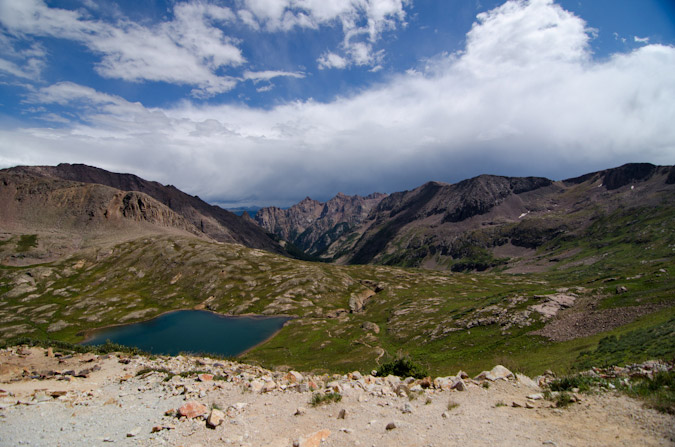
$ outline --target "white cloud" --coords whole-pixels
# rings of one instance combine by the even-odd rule
[[[348,67],[348,61],[344,58],[332,52],[325,52],[318,60],[318,69],[326,69],[335,68],[342,69]]]
[[[245,60],[237,46],[237,42],[224,34],[216,25],[236,20],[235,14],[228,8],[197,2],[176,4],[174,8],[174,20],[151,26],[145,26],[123,19],[114,24],[91,20],[76,11],[48,7],[42,0],[24,0],[20,1],[0,0],[0,23],[10,32],[17,36],[46,36],[73,40],[83,44],[103,57],[96,68],[101,76],[136,82],[141,81],[156,81],[195,86],[194,96],[210,96],[230,90],[237,83],[234,77],[216,75],[218,68],[242,65]]]
[[[642,43],[646,44],[649,43],[649,37],[645,37],[643,38],[636,36],[634,36],[634,41],[638,43]]]
[[[270,31],[289,30],[296,27],[305,28],[317,28],[323,25],[340,24],[344,37],[340,46],[342,55],[338,55],[332,50],[327,50],[317,61],[319,69],[335,68],[342,69],[352,65],[378,65],[383,54],[374,50],[373,46],[380,38],[384,31],[396,29],[398,25],[405,26],[405,6],[412,2],[409,0],[243,0],[243,7],[238,13],[242,21],[256,29],[262,27]]]
[[[21,48],[17,44],[16,40],[4,34],[0,33],[0,71],[15,77],[31,80],[39,80],[45,65],[46,52],[42,46],[32,41],[28,46]]]
[[[291,77],[300,79],[305,77],[305,73],[295,72],[278,71],[270,70],[265,71],[261,71],[257,72],[249,71],[244,71],[243,78],[247,80],[251,80],[255,82],[260,81],[268,81],[271,79],[278,77]]]
[[[651,44],[598,62],[591,59],[585,22],[549,1],[512,1],[480,17],[468,35],[466,48],[460,53],[440,55],[429,61],[426,67],[393,76],[384,84],[326,103],[309,100],[260,109],[239,105],[198,105],[186,101],[171,108],[150,108],[70,83],[57,84],[36,92],[29,100],[35,103],[76,104],[81,114],[76,124],[55,128],[30,128],[0,131],[4,164],[82,162],[134,173],[177,186],[205,198],[235,201],[243,198],[263,204],[285,204],[308,195],[323,199],[338,192],[361,193],[407,189],[429,180],[457,180],[482,173],[549,176],[557,179],[634,161],[675,164],[675,47]]]
[[[272,83],[256,88],[256,91],[260,93],[267,92],[273,90],[274,86]]]

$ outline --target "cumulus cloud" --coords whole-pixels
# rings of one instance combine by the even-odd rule
[[[592,59],[588,43],[590,37],[585,22],[549,0],[513,1],[479,16],[467,36],[465,49],[457,53],[437,55],[422,67],[389,78],[386,83],[330,102],[296,101],[264,110],[240,105],[198,105],[186,101],[169,108],[151,108],[67,82],[39,90],[26,101],[36,104],[76,104],[79,117],[75,124],[58,127],[0,130],[4,164],[32,163],[86,162],[110,169],[128,171],[180,187],[193,194],[218,202],[242,201],[286,205],[308,195],[324,200],[339,191],[350,193],[389,192],[414,187],[428,180],[454,181],[483,173],[511,175],[540,175],[563,178],[632,161],[672,164],[675,160],[675,47],[651,44],[598,61]]]
[[[317,60],[319,69],[328,69],[333,68],[342,69],[348,67],[349,61],[341,56],[332,52],[326,52]]]
[[[193,93],[197,96],[210,96],[230,90],[237,83],[233,77],[218,75],[217,70],[223,67],[238,66],[245,61],[236,41],[225,35],[217,25],[235,20],[237,16],[228,8],[199,2],[175,4],[173,20],[152,26],[145,26],[123,19],[113,24],[90,19],[81,12],[49,7],[41,0],[23,0],[19,2],[8,0],[0,0],[0,22],[8,31],[16,36],[34,36],[62,38],[78,41],[102,57],[96,68],[101,76],[135,82],[144,81],[156,81],[195,86]]]
[[[316,29],[323,25],[340,24],[344,36],[340,46],[341,54],[329,49],[317,60],[318,68],[323,69],[333,68],[342,69],[352,65],[377,65],[382,57],[382,50],[376,51],[373,46],[380,38],[384,31],[396,29],[399,25],[405,26],[405,6],[412,2],[409,0],[244,0],[242,9],[238,13],[242,21],[255,29],[263,28],[269,31],[287,31],[296,27]]]
[[[79,42],[100,57],[94,68],[101,76],[133,82],[157,81],[181,85],[195,86],[192,93],[194,97],[206,98],[228,91],[235,87],[240,77],[230,74],[224,74],[224,70],[242,67],[247,62],[240,48],[241,42],[225,33],[227,26],[242,23],[258,31],[283,32],[296,28],[340,27],[343,37],[338,49],[329,48],[316,60],[320,69],[335,68],[342,69],[353,65],[378,67],[384,55],[376,46],[383,32],[405,24],[405,7],[411,0],[241,0],[235,9],[204,1],[177,2],[173,5],[172,18],[155,24],[141,24],[132,21],[120,14],[115,22],[93,19],[86,9],[71,10],[48,6],[44,0],[0,0],[0,23],[13,38],[50,37]],[[0,49],[0,72],[21,78],[37,80],[47,55],[24,55],[20,57],[4,57]],[[11,50],[16,42],[9,37],[0,35],[2,47]],[[89,3],[84,4],[91,9],[101,9]]]

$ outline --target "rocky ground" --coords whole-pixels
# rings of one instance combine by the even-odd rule
[[[100,356],[92,354],[67,355],[40,348],[15,347],[0,351],[0,445],[90,446],[94,445],[249,446],[467,446],[589,446],[663,446],[675,444],[675,417],[644,408],[640,402],[614,392],[579,395],[576,403],[561,409],[542,397],[541,385],[548,377],[528,378],[499,367],[471,379],[462,373],[444,378],[402,381],[394,376],[378,378],[356,372],[342,376],[317,376],[290,371],[269,371],[258,367],[200,357],[149,357],[115,354]],[[341,400],[312,406],[313,395],[340,394]]]

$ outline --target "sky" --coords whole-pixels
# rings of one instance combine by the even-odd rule
[[[481,174],[546,177],[558,180],[635,161],[675,165],[675,1],[667,0],[143,0],[0,0],[0,167],[83,163],[164,183],[222,206],[288,206],[308,196],[325,201],[339,192],[350,194],[403,191],[433,180],[452,183]]]

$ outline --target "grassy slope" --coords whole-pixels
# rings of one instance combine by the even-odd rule
[[[675,315],[674,211],[659,207],[619,212],[600,220],[580,237],[560,236],[539,249],[542,256],[562,258],[549,273],[514,275],[499,273],[445,273],[377,266],[339,266],[296,261],[235,245],[215,244],[188,238],[145,238],[108,249],[91,250],[61,262],[39,266],[0,268],[0,339],[18,335],[79,341],[84,330],[118,323],[139,321],[172,309],[193,307],[205,301],[216,312],[238,314],[247,313],[288,314],[296,316],[274,339],[244,355],[245,360],[271,366],[285,365],[304,370],[346,371],[375,369],[381,353],[380,363],[404,352],[436,374],[450,374],[461,368],[473,374],[499,363],[533,375],[550,367],[561,372],[573,368],[581,352],[595,349],[602,338],[611,335],[643,338],[645,331],[659,332]],[[599,309],[660,303],[660,310],[614,330],[565,342],[554,343],[528,333],[544,325],[534,317],[534,325],[524,328],[512,327],[505,336],[497,323],[464,329],[466,320],[476,317],[481,309],[521,298],[510,311],[520,311],[539,300],[534,296],[553,293],[561,287],[582,287],[581,298],[595,299]],[[350,295],[365,290],[364,281],[371,281],[384,287],[367,304],[364,312],[329,318],[338,309],[348,309]],[[621,361],[643,360],[640,353],[625,349]],[[665,357],[675,358],[675,347],[663,342],[660,347]],[[5,243],[30,250],[25,238],[17,237]],[[377,335],[361,327],[364,322],[374,322],[382,329]],[[20,282],[35,283],[34,288],[16,289]],[[615,294],[616,285],[626,286],[628,293]],[[62,327],[50,326],[59,321]]]

